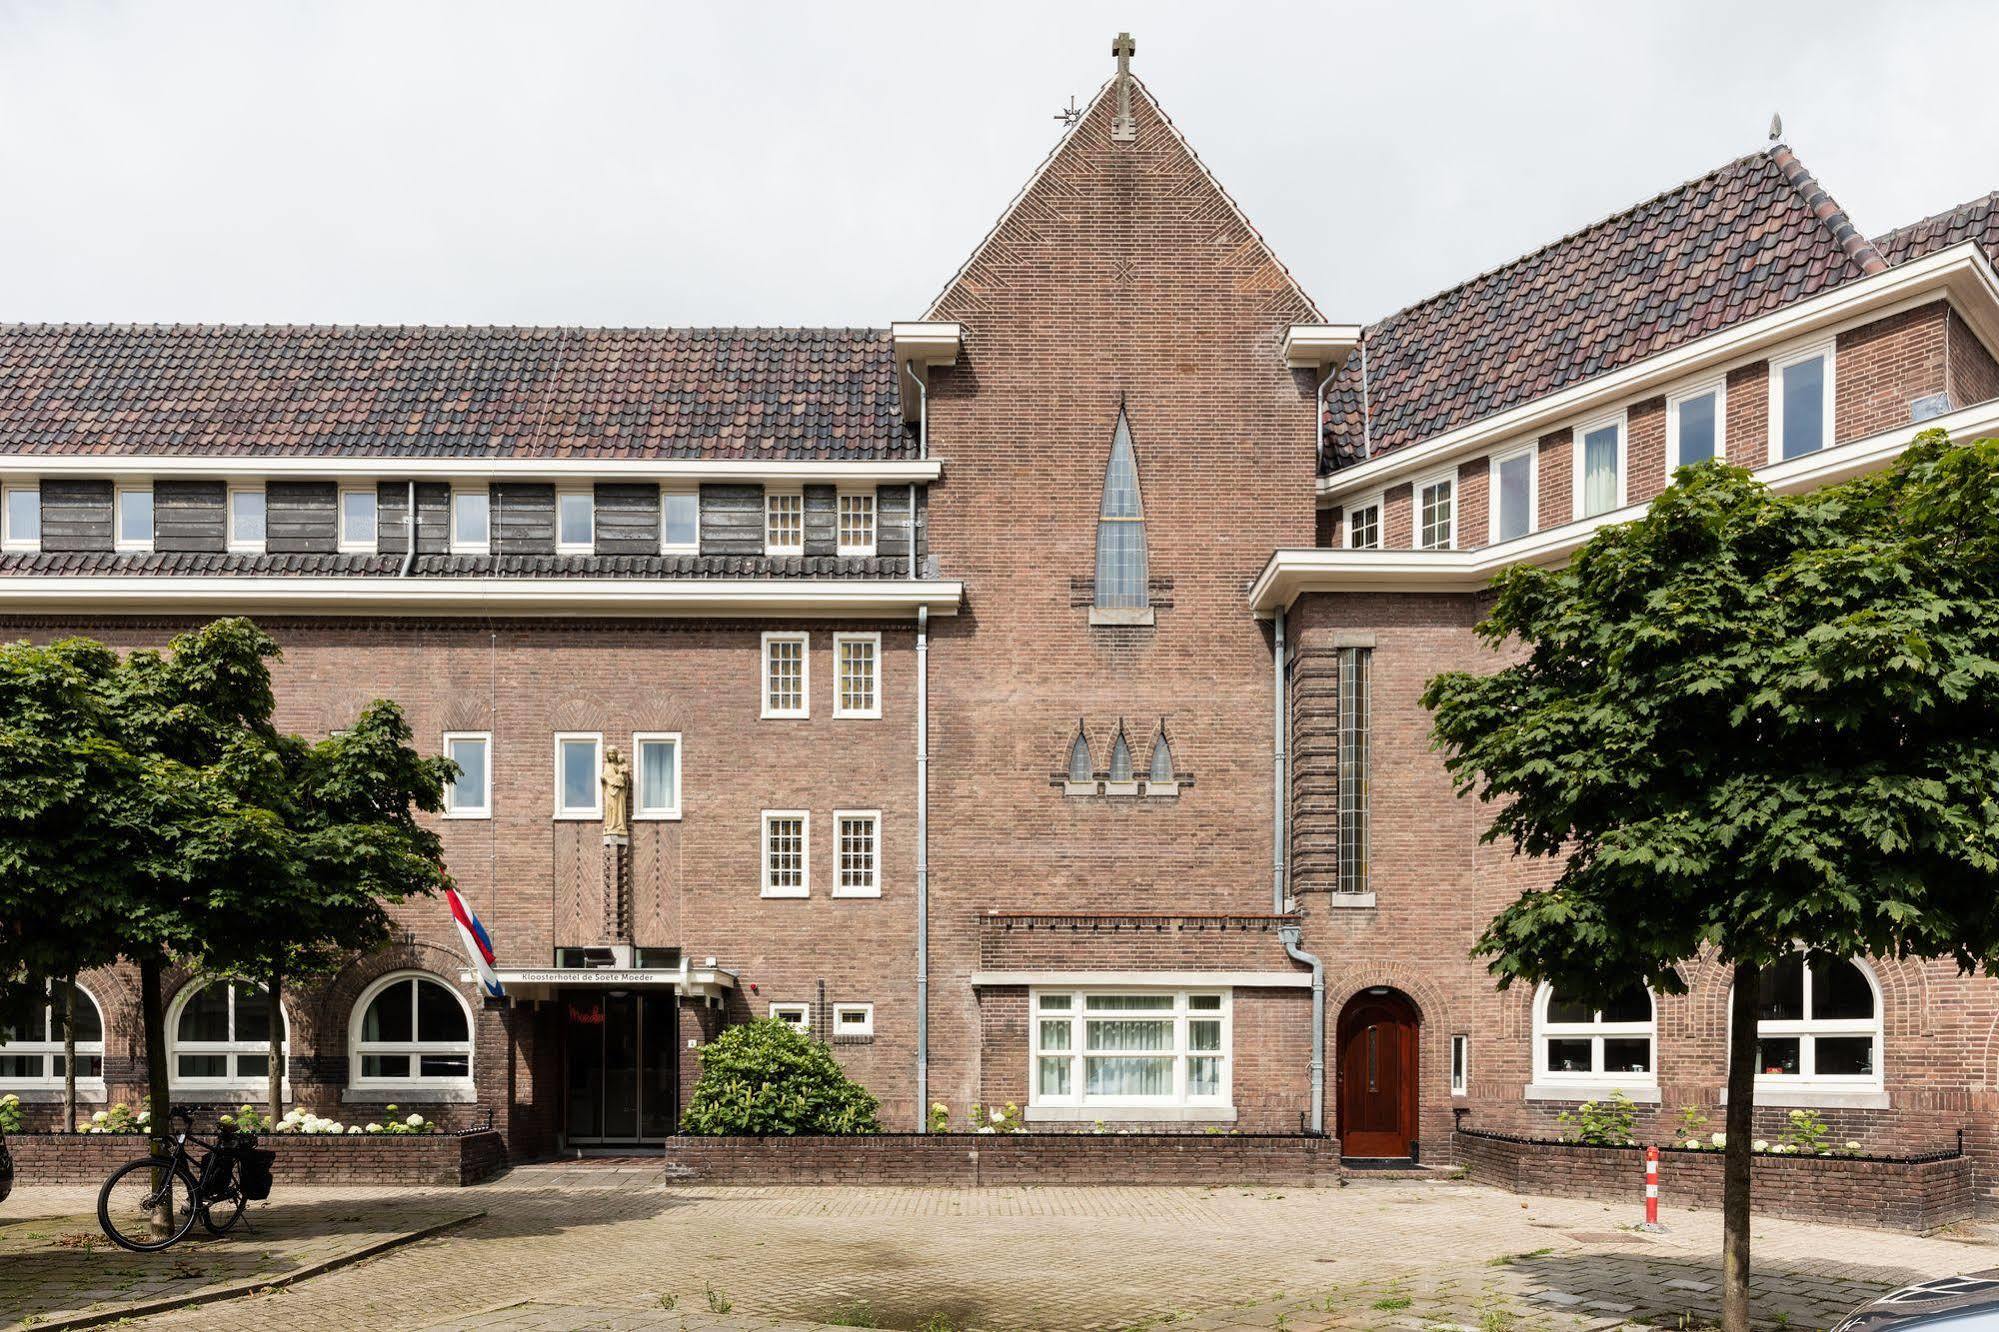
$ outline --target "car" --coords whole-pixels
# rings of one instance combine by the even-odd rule
[[[1966,1275],[1942,1277],[1902,1287],[1859,1307],[1834,1327],[1833,1332],[1884,1332],[1888,1329],[1940,1328],[1999,1329],[1999,1268]]]

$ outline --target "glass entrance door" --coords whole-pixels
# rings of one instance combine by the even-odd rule
[[[677,1009],[673,993],[630,990],[571,991],[564,995],[565,1033],[565,1124],[567,1140],[573,1143],[632,1143],[663,1138],[673,1133],[677,1120]]]

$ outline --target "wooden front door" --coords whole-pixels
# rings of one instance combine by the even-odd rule
[[[1416,1139],[1418,1079],[1418,1018],[1411,1001],[1397,992],[1360,994],[1343,1009],[1338,1028],[1338,1130],[1343,1156],[1399,1159],[1412,1156]]]

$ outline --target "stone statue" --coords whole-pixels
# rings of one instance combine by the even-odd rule
[[[604,762],[603,788],[604,832],[606,836],[625,836],[629,834],[629,819],[631,778],[626,761],[617,747],[607,747]]]

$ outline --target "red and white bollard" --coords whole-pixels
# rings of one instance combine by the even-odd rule
[[[1640,1229],[1649,1232],[1660,1232],[1664,1230],[1658,1219],[1658,1187],[1659,1152],[1656,1146],[1647,1146],[1645,1154],[1645,1220]]]

